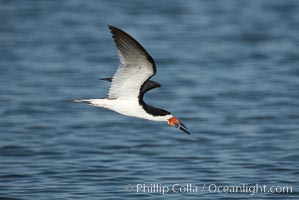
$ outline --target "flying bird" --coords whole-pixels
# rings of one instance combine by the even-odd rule
[[[145,103],[143,99],[145,93],[148,91],[161,86],[160,84],[154,81],[150,80],[156,73],[156,66],[153,59],[140,43],[138,43],[135,39],[125,32],[113,26],[108,26],[111,32],[118,51],[119,58],[121,63],[116,72],[112,78],[101,78],[100,80],[110,81],[111,83],[107,98],[97,99],[90,99],[74,100],[74,102],[82,102],[94,106],[105,108],[119,113],[123,115],[155,121],[165,121],[170,125],[188,134],[190,134],[185,125],[168,111],[154,107]]]

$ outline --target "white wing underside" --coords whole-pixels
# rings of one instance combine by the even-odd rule
[[[120,65],[117,71],[113,77],[109,92],[109,98],[118,98],[122,99],[137,98],[139,95],[142,84],[153,74],[151,70],[144,70],[148,67],[147,66],[141,65],[137,66],[136,64],[124,64]]]
[[[118,49],[118,53],[120,60],[121,64],[116,72],[113,77],[109,91],[108,97],[111,99],[117,98],[120,99],[125,99],[138,98],[140,91],[141,87],[144,83],[146,81],[155,74],[155,68],[154,63],[150,61],[151,57],[144,49],[141,45],[130,36],[118,29],[114,27],[110,27],[115,42]]]

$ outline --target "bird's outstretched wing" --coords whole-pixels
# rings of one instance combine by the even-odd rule
[[[141,89],[141,94],[143,94],[150,90],[154,89],[155,88],[161,87],[161,84],[157,82],[150,80],[148,80],[148,82],[147,80]],[[103,80],[107,81],[112,82],[112,78],[99,78],[99,80]]]
[[[142,90],[146,82],[156,73],[156,69],[155,64],[153,59],[141,45],[133,38],[129,35],[123,31],[117,28],[112,26],[108,26],[111,32],[118,51],[119,58],[121,63],[117,71],[113,76],[108,96],[110,98],[117,98],[124,99],[137,98]],[[158,87],[155,84],[151,86]],[[145,92],[149,90],[148,87]],[[151,89],[155,87],[151,87]]]

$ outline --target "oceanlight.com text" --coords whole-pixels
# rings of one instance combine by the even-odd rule
[[[141,184],[132,185],[130,184],[125,187],[125,191],[130,192],[142,193],[146,193],[159,194],[164,195],[168,193],[201,193],[199,194],[208,193],[241,193],[250,195],[254,195],[258,193],[266,193],[289,194],[293,194],[293,187],[288,185],[281,186],[279,185],[271,185],[253,184],[255,185],[249,184],[243,184],[234,186],[232,185],[218,185],[213,183],[211,184],[193,184],[189,183],[185,184],[172,184],[168,185],[159,183],[145,184],[139,183]]]

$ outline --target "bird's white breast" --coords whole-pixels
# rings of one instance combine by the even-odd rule
[[[150,120],[157,121],[167,121],[170,117],[171,119],[172,115],[160,116],[154,116],[147,113],[140,104],[139,105],[138,99],[125,99],[127,100],[121,99],[112,99],[114,100],[105,99],[105,102],[100,102],[95,106],[104,107],[114,111],[127,116],[136,117]]]

